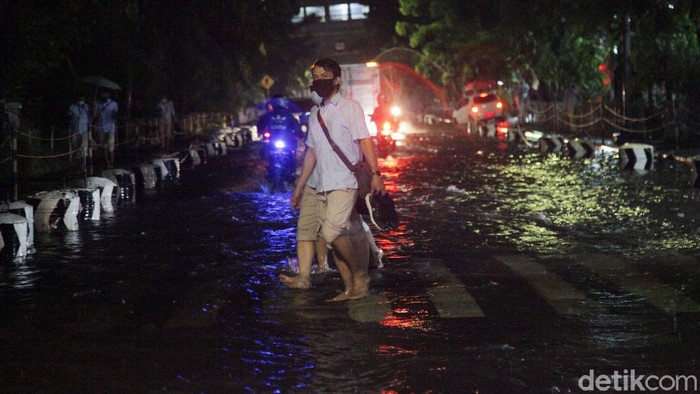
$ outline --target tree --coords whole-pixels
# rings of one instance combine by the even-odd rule
[[[82,76],[96,74],[112,79],[123,86],[118,98],[136,109],[150,109],[161,94],[172,95],[181,112],[192,110],[212,110],[233,111],[263,96],[263,91],[257,82],[264,73],[273,73],[282,84],[295,69],[295,54],[303,51],[303,43],[294,41],[291,17],[296,11],[294,4],[284,0],[213,0],[209,1],[129,0],[89,0],[79,1],[57,0],[50,2],[0,0],[0,43],[4,53],[0,60],[0,88],[26,105],[25,118],[31,121],[42,117],[52,124],[64,122],[65,106],[80,93],[88,93],[89,87],[79,81]]]

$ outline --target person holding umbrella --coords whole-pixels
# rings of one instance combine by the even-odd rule
[[[118,111],[118,104],[110,98],[110,93],[106,90],[101,93],[102,100],[101,103],[96,103],[94,118],[96,119],[95,126],[96,137],[99,148],[103,150],[106,164],[109,168],[113,168],[114,162],[114,156],[116,127],[116,123]]]

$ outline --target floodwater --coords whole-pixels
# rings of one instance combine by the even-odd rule
[[[248,158],[242,151],[184,174],[180,184],[137,196],[137,201],[94,223],[82,222],[79,231],[35,235],[36,251],[24,261],[3,263],[0,275],[0,385],[5,392],[262,392],[473,393],[580,392],[579,378],[593,370],[597,374],[636,373],[681,375],[698,374],[700,293],[699,201],[690,186],[690,167],[670,161],[658,161],[655,169],[646,175],[621,173],[614,153],[576,160],[556,154],[544,156],[532,148],[473,138],[452,129],[411,130],[406,146],[380,164],[403,220],[397,229],[375,235],[385,253],[384,268],[371,271],[371,295],[366,299],[341,303],[324,303],[342,287],[337,273],[315,274],[311,291],[289,291],[276,279],[294,253],[296,213],[289,208],[289,193],[267,194],[244,163]]]

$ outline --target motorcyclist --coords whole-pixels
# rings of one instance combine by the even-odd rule
[[[392,101],[387,94],[382,92],[377,97],[378,106],[374,110],[370,118],[372,122],[374,122],[376,126],[378,133],[381,132],[384,122],[390,122],[393,131],[397,129],[397,121],[394,115],[391,113]]]
[[[293,115],[290,109],[289,101],[280,95],[277,95],[265,103],[266,112],[261,116],[257,124],[258,131],[262,133],[269,132],[271,136],[281,131],[291,131],[296,138],[303,137],[300,124]]]
[[[283,149],[289,152],[291,159],[288,165],[290,174],[296,173],[297,162],[296,153],[299,142],[304,136],[299,123],[294,116],[290,108],[290,101],[279,95],[277,95],[265,103],[266,112],[262,115],[257,124],[258,132],[263,135],[263,145],[260,153],[263,160],[269,160],[270,156],[270,152],[274,149],[280,148],[274,144],[283,141],[285,145]]]

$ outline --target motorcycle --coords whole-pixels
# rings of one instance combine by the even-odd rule
[[[393,139],[392,136],[397,129],[396,124],[390,121],[384,121],[381,125],[381,129],[377,133],[375,140],[377,151],[378,156],[383,158],[386,157],[394,152],[396,148],[396,140]]]
[[[375,123],[377,127],[377,133],[374,139],[378,156],[383,158],[393,153],[396,149],[397,140],[402,139],[403,135],[398,130],[399,122],[399,118],[401,111],[398,106],[392,106],[389,115],[383,119],[375,119]]]
[[[294,134],[286,130],[279,130],[275,131],[268,131],[263,134],[263,145],[261,155],[263,159],[267,162],[267,172],[266,179],[270,185],[270,191],[283,191],[287,189],[287,185],[292,183],[296,174],[297,162],[297,140]]]

